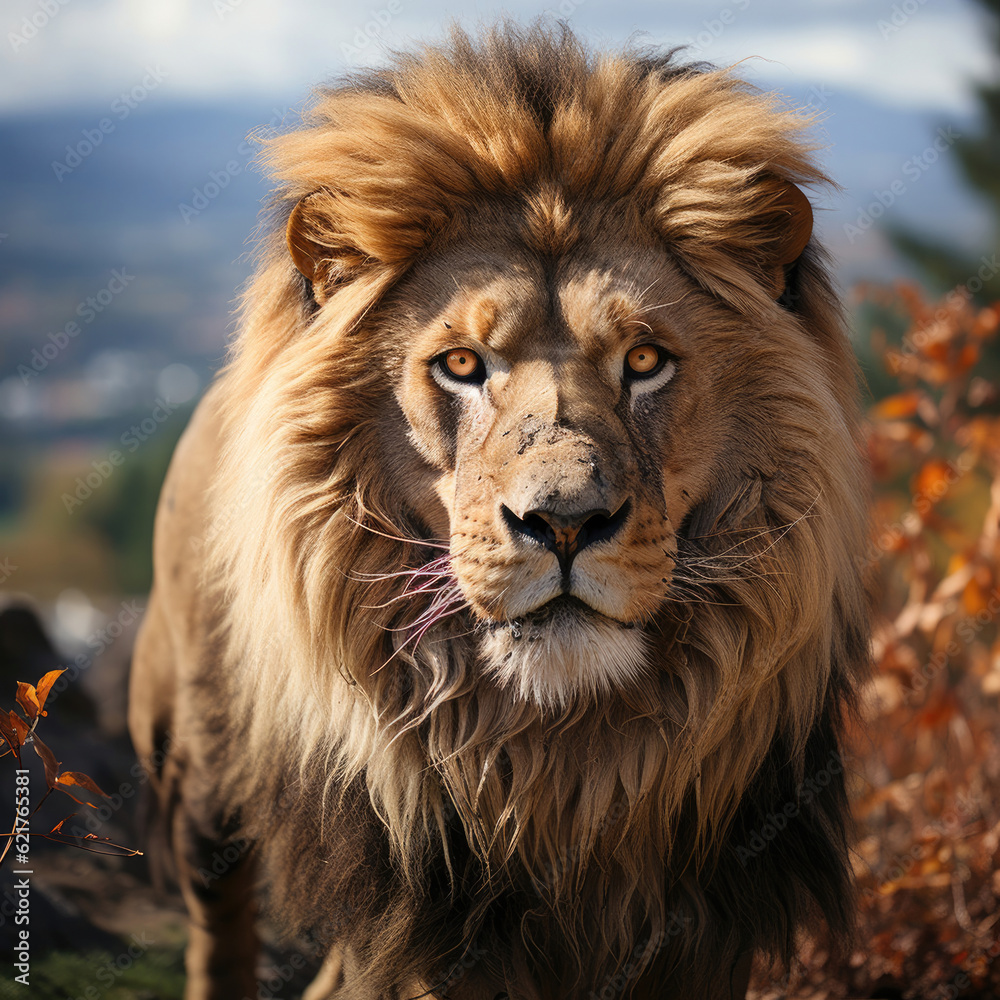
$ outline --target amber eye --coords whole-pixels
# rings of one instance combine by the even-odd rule
[[[465,382],[480,383],[485,380],[486,368],[481,358],[473,351],[465,349],[455,349],[440,355],[437,360],[446,374],[454,379]]]
[[[632,348],[625,357],[625,375],[629,378],[644,378],[652,376],[658,372],[666,359],[666,353],[660,349],[650,344],[644,344]]]

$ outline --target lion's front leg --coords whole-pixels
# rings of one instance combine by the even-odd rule
[[[255,867],[249,851],[201,835],[180,806],[174,814],[173,839],[178,880],[189,914],[189,939],[185,959],[187,976],[185,1000],[254,1000],[258,994],[255,967],[260,944],[255,927],[257,909],[254,897]]]
[[[314,979],[303,993],[302,1000],[330,1000],[343,985],[345,977],[344,970],[344,956],[343,949],[338,945],[334,945],[327,954],[322,966]]]

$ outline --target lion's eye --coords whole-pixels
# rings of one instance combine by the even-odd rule
[[[659,372],[667,358],[666,352],[650,344],[643,344],[633,348],[626,354],[624,375],[630,379],[639,379],[651,377]]]
[[[479,355],[468,349],[456,349],[440,355],[437,360],[446,375],[458,381],[476,383],[485,381],[486,367]]]

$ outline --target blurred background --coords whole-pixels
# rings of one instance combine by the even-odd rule
[[[3,584],[55,605],[59,634],[74,640],[89,634],[84,599],[107,611],[121,594],[141,594],[150,583],[149,521],[164,463],[193,403],[223,360],[234,296],[249,270],[248,253],[267,181],[254,169],[254,133],[292,125],[312,85],[377,60],[384,49],[439,35],[449,16],[471,25],[496,13],[496,7],[373,0],[371,8],[303,0],[163,0],[155,4],[116,0],[6,0],[1,17],[5,51],[0,70],[0,556],[17,568]],[[901,229],[975,259],[993,244],[994,207],[969,184],[955,143],[974,135],[984,109],[975,88],[996,73],[994,34],[982,6],[972,2],[836,0],[799,6],[787,0],[651,3],[563,0],[551,10],[588,38],[612,46],[635,36],[655,45],[687,45],[690,57],[730,65],[765,89],[779,89],[794,104],[816,109],[820,158],[843,191],[817,191],[819,233],[836,256],[842,285],[907,275],[925,278],[890,235]],[[542,5],[515,3],[506,9],[521,19],[545,12]],[[100,467],[116,449],[125,460],[105,477]]]
[[[449,17],[471,27],[500,13],[495,5],[376,0],[364,5],[306,0],[5,0],[0,15],[0,630],[0,696],[53,667],[69,667],[65,698],[45,725],[72,764],[117,788],[131,758],[124,730],[125,680],[131,643],[151,578],[150,537],[155,501],[170,453],[196,401],[224,360],[235,294],[249,273],[252,237],[269,183],[255,168],[255,135],[292,126],[313,85],[381,60],[385,50],[439,37]],[[996,301],[1000,296],[1000,4],[995,0],[672,0],[553,0],[551,5],[511,2],[503,10],[516,18],[559,17],[592,43],[612,47],[633,39],[657,46],[686,46],[688,57],[721,65],[815,113],[818,157],[841,188],[813,192],[819,235],[834,255],[872,405],[871,452],[880,483],[871,563],[882,580],[883,620],[877,642],[880,676],[865,711],[875,733],[860,751],[855,799],[869,835],[858,854],[873,948],[885,954],[831,970],[821,944],[806,954],[799,978],[770,995],[945,996],[996,996],[1000,975],[996,867],[997,695],[1000,691],[996,562]],[[45,878],[53,947],[67,951],[48,972],[53,996],[95,976],[94,960],[72,958],[83,942],[110,957],[136,913],[101,919],[86,898],[148,901],[160,957],[113,976],[109,996],[177,995],[179,911],[147,893],[133,860],[63,860],[76,852],[64,847]],[[102,836],[135,843],[130,806],[93,821]],[[962,798],[957,827],[940,820]]]

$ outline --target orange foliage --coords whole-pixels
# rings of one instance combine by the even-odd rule
[[[859,834],[856,868],[862,910],[859,946],[853,955],[834,960],[819,941],[805,941],[790,982],[751,994],[760,998],[891,997],[943,1000],[954,997],[993,998],[1000,996],[1000,558],[1000,422],[997,390],[974,370],[986,342],[997,335],[1000,307],[977,309],[961,294],[952,294],[940,306],[925,302],[914,287],[897,287],[894,300],[910,321],[901,346],[883,350],[887,368],[900,381],[900,391],[871,408],[868,447],[876,482],[875,515],[870,558],[880,582],[880,608],[874,644],[876,671],[853,742],[854,776],[853,799]]]
[[[10,833],[1,836],[6,838],[0,858],[0,864],[6,858],[17,837],[20,851],[27,852],[28,838],[33,837],[80,846],[80,840],[97,842],[112,848],[111,852],[101,851],[95,852],[133,856],[142,853],[115,844],[107,838],[99,838],[92,834],[79,838],[64,832],[62,828],[69,815],[45,833],[32,827],[32,820],[53,791],[61,791],[80,803],[96,808],[96,799],[108,797],[89,776],[81,772],[60,770],[61,762],[57,761],[52,751],[37,734],[36,729],[42,717],[48,716],[44,706],[52,686],[64,671],[59,669],[47,672],[36,685],[18,681],[16,699],[27,721],[14,710],[0,714],[0,758],[12,754],[18,768],[17,784],[26,792],[24,799],[16,801],[14,821]],[[29,774],[20,755],[27,745],[32,746],[44,765],[46,791],[32,807],[30,801],[29,778],[20,776]]]

